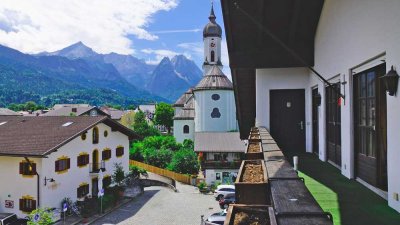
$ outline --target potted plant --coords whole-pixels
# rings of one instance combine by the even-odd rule
[[[207,187],[207,186],[206,182],[202,181],[204,182],[200,182],[198,185],[199,191],[202,193],[207,193],[208,192]]]
[[[247,160],[251,160],[264,159],[263,150],[262,151],[262,146],[261,142],[255,142],[249,141],[249,143],[248,143],[245,155],[245,157]]]
[[[240,204],[231,204],[228,209],[227,214],[224,225],[249,224],[274,225],[278,225],[275,217],[275,213],[272,207],[265,205],[252,206]]]
[[[263,160],[244,160],[241,165],[238,176],[235,183],[235,189],[236,203],[241,204],[251,204],[258,205],[256,204],[266,205],[270,205],[269,187],[267,171]]]

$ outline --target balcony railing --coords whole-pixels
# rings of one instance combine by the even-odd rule
[[[202,169],[239,169],[241,164],[241,160],[229,161],[213,161],[207,160],[202,162],[201,161],[201,165]]]
[[[89,173],[92,174],[98,174],[101,169],[103,173],[106,169],[105,165],[105,161],[101,161],[100,163],[90,163],[89,170],[90,170]]]

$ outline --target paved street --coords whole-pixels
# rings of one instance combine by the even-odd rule
[[[105,217],[92,224],[99,225],[113,224],[124,225],[200,225],[200,215],[205,215],[205,218],[212,213],[220,211],[219,206],[217,201],[215,201],[212,195],[207,195],[199,194],[195,187],[182,184],[178,182],[177,183],[178,194],[167,188],[161,187],[153,187],[145,188],[145,192],[134,201],[109,214]]]

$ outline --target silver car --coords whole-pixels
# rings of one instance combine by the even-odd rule
[[[223,225],[226,217],[227,211],[226,209],[220,212],[216,213],[215,213],[209,216],[205,221],[205,225]]]

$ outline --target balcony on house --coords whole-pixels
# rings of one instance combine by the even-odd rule
[[[106,161],[102,161],[98,163],[90,163],[89,169],[89,173],[95,175],[97,175],[100,171],[101,170],[102,172],[106,171],[105,162]]]
[[[201,168],[204,169],[217,169],[215,168],[224,169],[239,169],[243,155],[243,153],[203,153],[203,159],[201,162]]]

